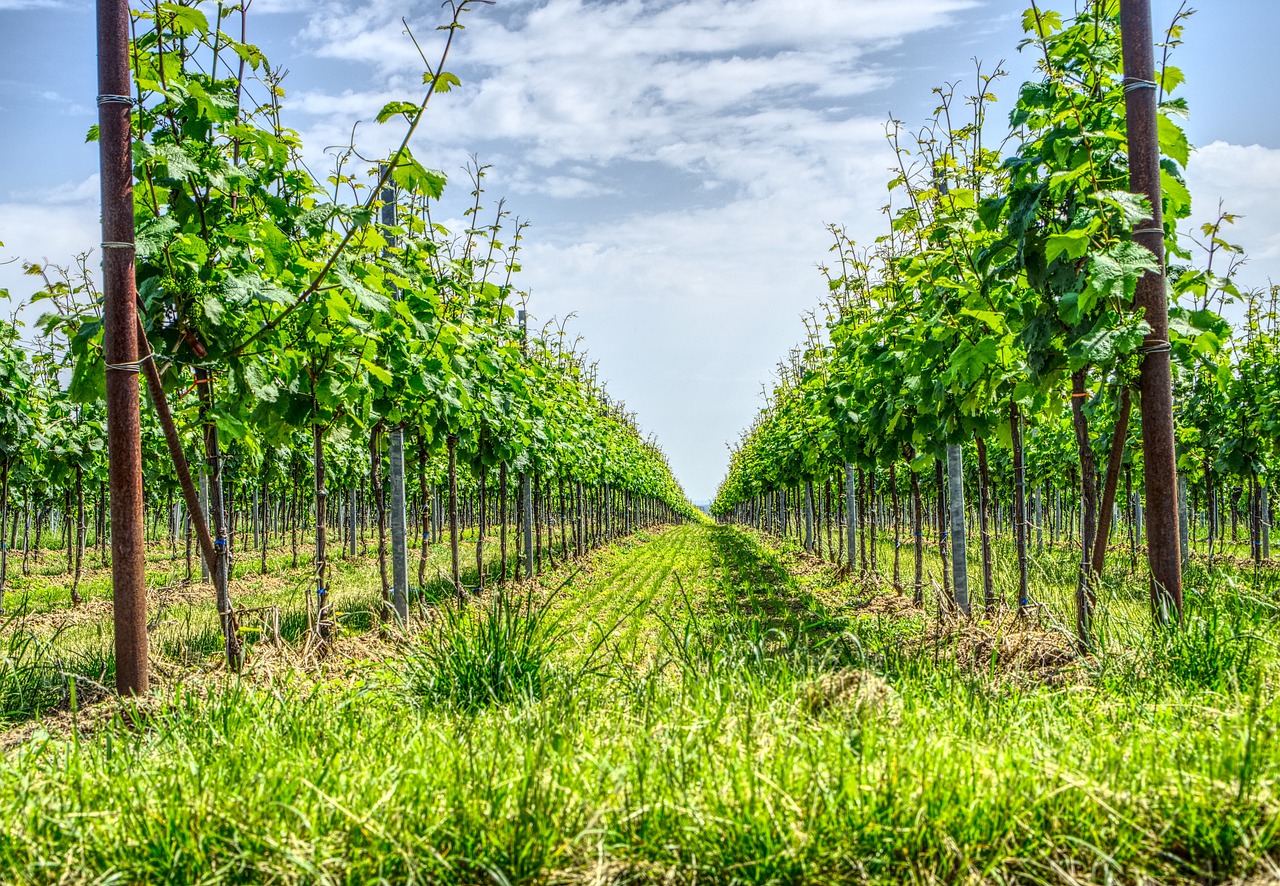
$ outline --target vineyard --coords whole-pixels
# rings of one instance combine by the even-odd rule
[[[404,31],[423,67],[421,92],[367,110],[395,147],[373,156],[356,141],[326,149],[323,175],[290,120],[286,72],[250,40],[250,3],[99,1],[97,119],[86,138],[100,150],[102,243],[67,263],[28,261],[13,323],[0,327],[0,875],[0,882],[635,884],[645,883],[1280,883],[1280,570],[1271,553],[1272,467],[1280,462],[1280,289],[1246,288],[1227,207],[1200,220],[1185,178],[1192,156],[1177,58],[1191,10],[1153,34],[1147,0],[1088,0],[1061,14],[1032,1],[1020,19],[1037,77],[1021,85],[1007,122],[992,109],[1007,73],[977,62],[971,81],[937,87],[932,117],[885,127],[893,157],[882,234],[867,244],[836,223],[804,339],[778,366],[764,406],[736,443],[709,514],[691,504],[664,451],[619,398],[567,320],[538,324],[521,276],[529,224],[488,192],[489,167],[474,159],[455,183],[410,148],[434,107],[465,86],[449,61],[490,0],[453,0],[427,35]]]
[[[808,340],[780,365],[771,401],[741,438],[713,511],[775,533],[799,532],[806,550],[827,555],[877,576],[876,532],[892,533],[892,586],[924,605],[927,583],[936,588],[938,605],[970,616],[976,599],[988,617],[1009,606],[1022,614],[1049,601],[1032,591],[1030,546],[1070,545],[1080,554],[1076,592],[1069,604],[1080,650],[1092,649],[1100,593],[1130,598],[1119,573],[1136,571],[1141,547],[1149,562],[1151,615],[1161,624],[1183,618],[1183,569],[1194,551],[1210,567],[1225,560],[1250,568],[1257,585],[1270,552],[1269,464],[1280,451],[1276,364],[1280,325],[1276,293],[1240,292],[1233,278],[1241,252],[1225,238],[1233,217],[1225,212],[1202,226],[1203,242],[1182,242],[1174,224],[1192,213],[1181,172],[1190,152],[1178,120],[1188,109],[1175,93],[1184,75],[1166,60],[1179,43],[1186,12],[1179,13],[1164,40],[1166,64],[1148,79],[1127,74],[1131,48],[1121,46],[1120,21],[1106,4],[1095,4],[1071,21],[1033,6],[1023,19],[1028,42],[1043,54],[1042,81],[1023,84],[1004,145],[1018,144],[1008,156],[984,146],[992,85],[1002,72],[978,73],[973,96],[940,88],[938,113],[915,131],[894,120],[888,130],[900,167],[887,188],[905,195],[890,208],[889,232],[863,250],[833,225],[835,261],[824,267],[830,295],[810,318]],[[1154,203],[1125,189],[1131,174],[1125,116],[1145,93],[1155,93],[1151,151],[1159,150]],[[1017,581],[996,592],[996,549],[1006,539]],[[982,584],[970,594],[967,542],[977,523]],[[1220,312],[1237,301],[1245,306],[1243,330],[1235,332]],[[936,568],[924,569],[930,543]]]

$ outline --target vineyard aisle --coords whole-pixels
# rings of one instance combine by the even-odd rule
[[[1277,775],[1274,619],[1260,602],[1177,636],[1178,649],[1122,645],[1077,659],[1069,632],[1049,617],[952,622],[868,581],[752,530],[707,522],[645,530],[543,573],[540,579],[466,602],[432,604],[407,639],[369,619],[343,624],[328,659],[305,660],[302,644],[251,644],[245,673],[234,678],[219,665],[169,670],[145,699],[68,705],[0,732],[0,882],[558,883],[1115,882],[1265,882],[1277,849]],[[376,569],[349,572],[376,599]],[[220,662],[215,628],[205,664]]]

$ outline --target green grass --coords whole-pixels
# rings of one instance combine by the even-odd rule
[[[489,599],[470,606],[449,600],[438,608],[436,617],[420,635],[418,647],[406,657],[406,678],[411,692],[428,708],[469,711],[519,700],[535,700],[542,697],[552,676],[551,663],[556,628],[549,611],[550,600],[538,600],[532,592],[520,593],[498,591]]]
[[[68,703],[72,693],[78,686],[83,696],[86,688],[90,696],[103,694],[101,689],[114,681],[114,662],[111,657],[95,651],[67,650],[60,645],[58,635],[44,636],[21,626],[12,615],[0,627],[0,695],[0,726],[29,719]]]
[[[1186,628],[1161,634],[1123,612],[1113,615],[1102,653],[1063,681],[940,657],[928,645],[934,621],[928,611],[893,615],[867,606],[874,589],[796,563],[789,552],[742,530],[696,524],[625,541],[543,584],[442,612],[396,654],[376,662],[334,659],[316,676],[297,671],[169,689],[134,713],[109,701],[84,734],[32,729],[0,761],[0,882],[527,883],[1031,883],[1226,882],[1280,850],[1280,751],[1275,599],[1227,573],[1191,589]],[[874,704],[829,691],[834,677],[880,688]],[[980,621],[966,631],[999,633],[1001,625]]]
[[[17,642],[13,637],[29,636],[60,655],[55,671],[64,688],[56,695],[66,704],[66,680],[73,675],[100,682],[103,671],[114,672],[110,618],[110,571],[101,567],[96,550],[87,550],[81,586],[82,606],[72,610],[69,601],[70,576],[66,571],[64,551],[48,548],[23,576],[17,558],[11,561],[9,588],[5,598],[7,615],[0,622],[0,645]],[[152,658],[163,672],[216,671],[223,667],[221,629],[212,586],[187,582],[185,559],[180,551],[174,559],[166,542],[152,542],[147,551],[148,621]],[[236,560],[230,595],[236,608],[258,610],[242,617],[242,635],[252,657],[254,644],[274,640],[275,626],[286,643],[301,644],[307,635],[314,580],[309,559],[311,538],[300,537],[299,567],[294,568],[288,539],[269,549],[267,572],[261,572],[258,553],[245,552]],[[381,599],[374,539],[370,539],[370,555],[352,557],[337,553],[330,562],[331,600],[337,608],[339,625],[348,635],[369,632],[380,625],[387,610]],[[450,598],[454,592],[447,579],[449,556],[447,546],[438,543],[430,548],[425,587],[414,592],[414,600],[433,601]],[[11,685],[25,674],[33,685],[17,691],[44,698],[49,667],[10,667],[4,679]],[[40,706],[22,705],[0,712],[0,726],[31,717]],[[475,585],[474,549],[464,550],[463,583]],[[486,545],[486,565],[496,572],[497,544]],[[417,555],[410,558],[411,575],[416,579]]]

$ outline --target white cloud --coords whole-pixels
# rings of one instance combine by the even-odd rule
[[[12,193],[0,205],[0,267],[0,290],[8,290],[9,299],[0,298],[0,315],[7,319],[16,312],[16,317],[28,327],[25,336],[29,339],[32,334],[31,326],[48,308],[48,302],[30,306],[29,300],[43,285],[42,278],[26,274],[26,264],[53,265],[74,269],[79,255],[88,254],[87,267],[97,280],[100,256],[97,246],[101,239],[99,220],[99,176],[95,174],[79,182],[65,182],[50,188]]]
[[[47,109],[59,114],[84,120],[84,127],[86,131],[91,122],[96,121],[96,109],[90,105],[55,90],[43,89],[34,84],[24,84],[19,88],[30,93],[32,98],[36,99]],[[52,6],[47,8],[56,8]]]
[[[512,190],[516,193],[538,193],[554,198],[571,199],[614,195],[619,193],[616,189],[602,185],[584,177],[560,175],[551,175],[544,178],[532,178],[513,181]]]
[[[892,160],[876,126],[870,126],[845,144],[849,157],[843,164],[813,165],[804,157],[772,159],[791,186],[774,190],[767,198],[749,193],[725,205],[653,213],[637,211],[617,220],[584,225],[572,232],[532,230],[528,236],[522,283],[533,291],[533,311],[540,317],[577,311],[573,327],[582,332],[611,387],[660,438],[691,495],[710,496],[727,459],[724,447],[751,419],[760,404],[757,395],[771,368],[803,334],[801,315],[815,308],[826,289],[816,265],[827,258],[831,241],[823,223],[841,220],[870,236],[884,225],[876,208],[885,202],[885,168]]]
[[[45,201],[0,203],[0,271],[0,288],[9,290],[11,302],[3,308],[7,316],[12,304],[23,303],[41,287],[41,280],[25,273],[22,266],[28,262],[73,266],[77,255],[93,250],[88,266],[96,273],[98,262],[96,245],[101,240],[97,202],[67,201],[56,203]],[[43,311],[27,309],[21,316],[29,324]]]
[[[1216,217],[1220,200],[1224,211],[1241,216],[1237,222],[1224,230],[1224,238],[1245,248],[1249,259],[1241,274],[1241,281],[1247,288],[1267,286],[1270,280],[1280,283],[1280,149],[1255,145],[1234,145],[1219,140],[1195,150],[1188,165],[1187,176],[1193,197],[1195,227]]]
[[[97,203],[100,198],[100,175],[95,173],[82,180],[63,182],[54,186],[19,190],[9,195],[12,202],[34,206],[44,205],[73,206],[83,209],[91,208],[96,212]]]
[[[431,113],[430,131],[447,133],[450,144],[474,144],[483,140],[513,140],[528,162],[550,165],[561,162],[607,163],[621,159],[680,163],[672,148],[752,126],[767,109],[846,101],[891,83],[891,75],[865,59],[867,53],[946,22],[951,14],[976,5],[973,0],[861,0],[687,0],[683,2],[552,0],[502,16],[483,7],[469,18],[449,66],[463,75],[464,87],[443,99]],[[302,38],[322,56],[367,63],[404,87],[423,67],[398,18],[402,7],[375,0],[358,9],[326,6],[312,16]],[[309,112],[342,117],[341,130],[362,115],[366,120],[393,94],[382,89],[327,97],[308,92],[299,107]],[[439,35],[425,26],[418,39]],[[836,119],[849,108],[835,107],[830,116]]]

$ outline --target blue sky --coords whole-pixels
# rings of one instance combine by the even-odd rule
[[[932,86],[972,78],[974,57],[1009,69],[996,112],[1005,115],[1016,84],[1030,75],[1032,59],[1019,54],[1021,0],[501,0],[471,16],[449,66],[464,83],[434,106],[412,148],[421,160],[450,174],[454,196],[466,196],[461,168],[472,153],[491,166],[488,194],[533,223],[526,235],[523,280],[539,320],[576,313],[570,329],[582,334],[609,385],[658,436],[691,498],[710,498],[724,470],[727,444],[752,419],[775,364],[803,334],[801,315],[815,306],[825,287],[815,266],[827,258],[827,223],[841,223],[866,244],[882,230],[890,155],[882,128],[890,113],[911,125],[933,111]],[[0,0],[0,257],[65,262],[96,243],[97,151],[82,139],[95,114],[93,6],[81,0]],[[1191,141],[1199,147],[1188,170],[1199,222],[1215,216],[1219,198],[1244,217],[1230,234],[1252,254],[1242,279],[1253,286],[1280,277],[1280,133],[1267,90],[1277,66],[1270,39],[1280,27],[1280,2],[1205,0],[1174,60],[1187,72]],[[420,40],[436,41],[440,7],[415,0],[254,0],[249,35],[288,75],[287,123],[302,132],[315,165],[324,166],[323,146],[344,142],[358,120],[358,144],[374,155],[398,134],[371,121],[386,100],[416,95],[423,69],[399,19],[406,16]],[[0,284],[19,296],[32,288],[15,264],[0,265]],[[1157,27],[1171,19],[1176,2],[1153,2]]]

